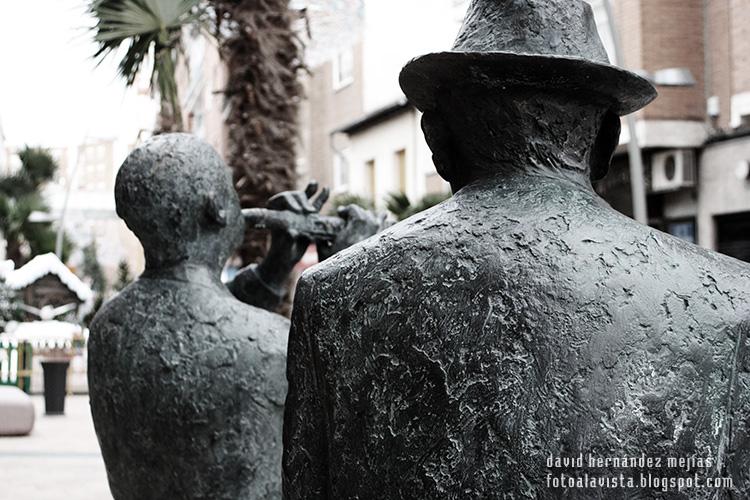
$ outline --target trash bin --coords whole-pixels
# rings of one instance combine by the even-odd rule
[[[69,360],[49,360],[41,363],[43,370],[45,405],[45,413],[48,415],[63,415],[64,411],[66,391],[67,372],[70,362]]]

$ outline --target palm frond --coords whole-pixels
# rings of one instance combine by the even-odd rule
[[[411,208],[411,202],[406,194],[402,192],[395,192],[387,194],[386,199],[386,209],[392,213],[401,220],[401,216],[407,213]]]
[[[97,20],[93,28],[94,40],[99,47],[93,57],[100,62],[125,45],[128,46],[118,64],[118,74],[125,79],[127,86],[132,85],[135,81],[149,55],[153,53],[153,64],[150,77],[152,88],[156,86],[161,94],[163,110],[168,105],[178,127],[181,128],[181,117],[177,86],[175,79],[175,50],[179,45],[182,27],[194,23],[200,24],[206,15],[203,0],[90,0],[88,11]]]
[[[119,73],[131,86],[152,48],[155,52],[170,51],[177,45],[182,26],[200,20],[203,14],[200,0],[92,0],[87,11],[96,19],[96,24],[92,28],[98,48],[93,57],[100,61],[119,49],[125,43],[128,47],[119,64]],[[170,74],[163,78],[174,78]],[[154,71],[158,72],[160,68],[154,67]]]
[[[92,13],[97,17],[98,21],[96,28],[95,41],[100,42],[117,41],[121,42],[128,38],[178,30],[183,26],[200,18],[199,0],[110,0],[92,9]]]

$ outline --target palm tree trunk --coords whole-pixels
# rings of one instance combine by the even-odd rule
[[[155,75],[157,86],[160,96],[160,111],[158,120],[156,133],[184,132],[184,126],[180,101],[176,81],[176,70],[173,58],[173,53],[179,49],[179,41],[176,41],[174,47],[162,48],[157,47],[155,64],[156,68]]]
[[[297,73],[303,66],[301,54],[302,48],[293,28],[294,15],[288,6],[288,0],[211,0],[223,29],[217,29],[221,53],[228,68],[228,83],[225,92],[231,109],[227,122],[229,143],[227,160],[233,170],[235,183],[243,208],[262,207],[269,197],[281,191],[292,189],[296,186],[296,151],[298,132],[298,103],[302,92]],[[245,264],[257,261],[266,253],[267,237],[254,231],[247,234],[239,253]]]

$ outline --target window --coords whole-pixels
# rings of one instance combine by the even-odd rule
[[[748,118],[750,117],[750,92],[744,92],[731,97],[731,126],[734,128],[739,128],[750,125]]]
[[[694,219],[688,219],[690,220],[672,221],[667,223],[667,233],[668,233],[676,237],[691,243],[696,243],[696,224]]]
[[[396,180],[396,192],[406,193],[407,185],[407,174],[406,151],[404,148],[395,153],[394,158],[394,165],[395,169],[394,176]]]
[[[719,117],[721,113],[721,102],[719,96],[712,96],[707,99],[707,113],[709,117],[715,119]]]
[[[717,250],[722,253],[746,262],[750,262],[750,212],[744,212],[717,216],[714,218],[716,226],[716,236]]]
[[[334,58],[333,63],[333,86],[334,90],[339,90],[344,88],[354,82],[354,56],[352,48],[347,48],[338,53]]]
[[[376,199],[376,167],[375,160],[370,160],[365,163],[365,181],[367,184],[365,187],[365,193],[374,203]]]
[[[334,182],[334,192],[343,192],[348,191],[349,179],[349,167],[345,151],[334,152],[333,170]]]

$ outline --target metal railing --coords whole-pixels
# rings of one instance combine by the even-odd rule
[[[0,385],[9,385],[16,386],[29,393],[31,389],[32,362],[33,350],[33,346],[27,342],[20,342],[10,339],[4,339],[0,337]]]

